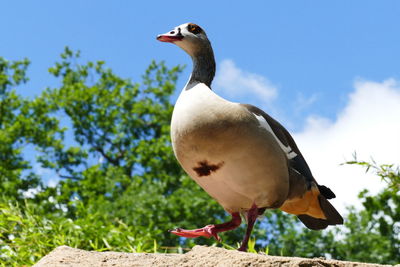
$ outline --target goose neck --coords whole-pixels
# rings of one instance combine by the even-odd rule
[[[188,84],[197,83],[203,83],[207,85],[207,86],[211,88],[211,84],[213,79],[215,75],[216,67],[213,51],[210,46],[210,48],[197,53],[192,56],[193,68],[191,76],[189,80]]]

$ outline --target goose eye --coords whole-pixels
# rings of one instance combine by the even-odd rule
[[[202,30],[198,25],[194,24],[188,24],[188,31],[194,34],[197,34],[202,32]]]

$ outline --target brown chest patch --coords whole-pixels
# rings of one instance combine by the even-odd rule
[[[204,176],[208,176],[212,173],[210,172],[215,172],[219,169],[224,165],[224,161],[221,162],[217,164],[212,164],[210,163],[206,160],[205,160],[203,161],[198,162],[198,165],[199,166],[191,168],[197,173],[197,175],[201,177]]]

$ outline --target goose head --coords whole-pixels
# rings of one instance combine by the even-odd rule
[[[197,54],[210,47],[211,46],[206,34],[203,29],[199,26],[193,23],[186,23],[176,27],[167,33],[161,34],[157,36],[157,40],[163,42],[167,42],[175,44],[181,48],[191,56],[193,57]]]
[[[168,32],[157,36],[157,41],[173,43],[183,49],[186,53],[190,55],[193,61],[193,69],[191,77],[188,83],[188,85],[194,82],[200,82],[204,83],[210,87],[215,74],[215,60],[211,44],[204,30],[199,26],[193,23],[186,23],[176,27]]]

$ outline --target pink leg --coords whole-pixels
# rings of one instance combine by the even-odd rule
[[[232,217],[231,221],[225,223],[214,225],[208,225],[202,228],[193,230],[187,230],[179,228],[169,231],[172,233],[179,236],[189,238],[193,238],[201,236],[208,238],[213,237],[217,240],[219,241],[221,240],[219,236],[218,235],[219,232],[223,232],[231,230],[236,228],[240,226],[241,222],[241,218],[239,212],[231,213]]]
[[[237,250],[246,252],[247,251],[248,243],[252,230],[256,221],[258,214],[259,216],[259,210],[258,208],[254,203],[251,208],[247,213],[247,223],[248,223],[245,236],[239,249]]]

